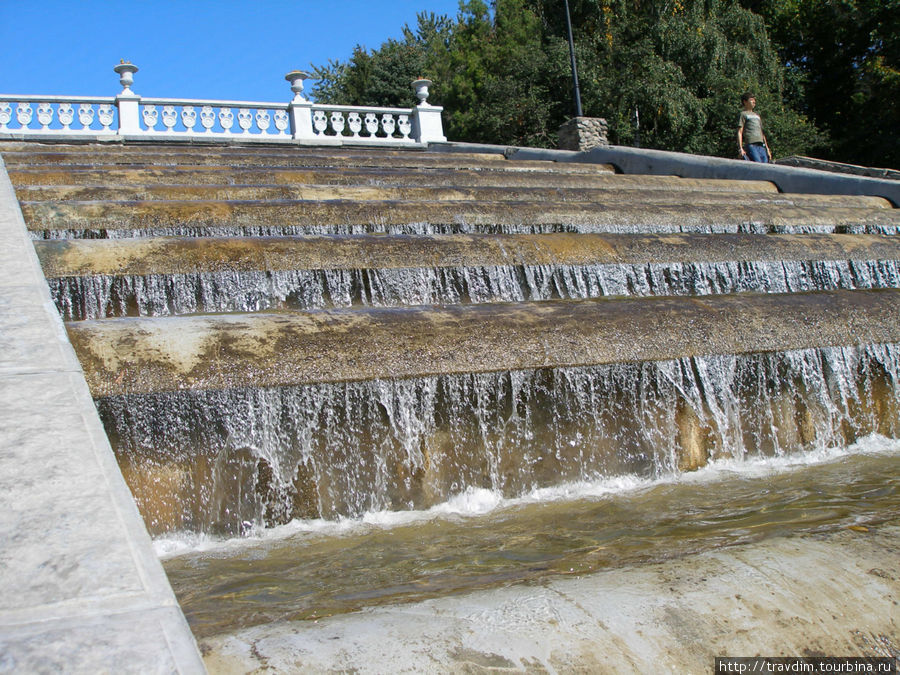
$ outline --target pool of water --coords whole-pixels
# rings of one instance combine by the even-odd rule
[[[229,539],[184,535],[157,539],[155,544],[183,610],[198,638],[272,621],[314,619],[380,604],[411,601],[554,575],[589,574],[594,571],[663,560],[780,535],[825,531],[848,527],[865,528],[900,516],[900,442],[872,435],[849,447],[783,457],[717,461],[698,471],[651,480],[626,475],[592,483],[566,484],[509,501],[487,490],[471,490],[426,511],[370,513],[361,518],[332,521],[295,521],[276,528],[251,530],[244,537]]]

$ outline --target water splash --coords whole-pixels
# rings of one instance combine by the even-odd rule
[[[51,294],[62,316],[68,320],[95,319],[110,316],[156,316],[227,312],[252,312],[283,308],[307,311],[332,307],[370,306],[374,307],[534,301],[562,298],[583,299],[608,296],[697,295],[749,292],[781,293],[817,290],[891,288],[900,287],[900,260],[834,260],[830,261],[765,261],[628,264],[495,266],[483,267],[220,272],[170,275],[62,277],[48,280]]]
[[[293,518],[354,518],[368,512],[428,509],[470,489],[486,489],[508,498],[564,483],[594,481],[624,474],[653,479],[702,466],[714,458],[770,457],[845,445],[866,434],[900,437],[900,348],[896,344],[736,356],[719,356],[607,366],[445,376],[280,388],[185,392],[103,399],[97,403],[124,472],[152,533],[178,531],[238,533],[254,526],[283,524]]]
[[[374,222],[367,224],[340,224],[287,226],[247,225],[172,226],[137,228],[109,228],[97,227],[33,229],[29,233],[33,239],[109,239],[144,237],[276,237],[302,235],[353,235],[377,233],[412,235],[483,233],[494,234],[606,233],[720,233],[787,234],[832,233],[875,234],[900,235],[900,225],[867,223],[859,224],[773,224],[749,221],[729,224],[701,223],[675,224],[664,222],[628,223],[512,223],[504,224],[470,223],[459,217],[454,223],[437,223],[419,222],[392,224]]]

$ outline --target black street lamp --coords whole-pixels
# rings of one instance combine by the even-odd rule
[[[570,56],[572,74],[576,107],[576,117],[583,117],[576,63],[573,37],[568,0],[565,0],[565,8],[567,25]]]

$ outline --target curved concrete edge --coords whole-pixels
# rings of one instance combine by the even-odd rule
[[[608,146],[581,152],[521,148],[505,154],[510,158],[533,160],[542,159],[563,162],[610,164],[624,174],[674,175],[686,178],[709,178],[743,180],[765,180],[773,182],[784,193],[879,196],[887,199],[896,207],[900,207],[900,183],[891,180],[839,174],[816,170],[690,154],[615,146]]]
[[[122,477],[61,320],[54,307],[4,165],[0,157],[0,508],[0,672],[148,672],[203,673],[204,667],[192,635],[152,546],[143,522]]]
[[[586,673],[712,672],[715,656],[896,656],[900,649],[900,619],[895,608],[900,600],[900,526],[895,522],[861,532],[843,530],[827,534],[780,538],[707,552],[666,562],[600,572],[581,577],[565,577],[407,604],[380,607],[314,621],[264,625],[201,640],[207,665],[215,673],[290,672],[419,673],[423,672]]]

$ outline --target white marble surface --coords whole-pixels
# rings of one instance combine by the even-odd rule
[[[62,324],[52,304],[4,166],[0,162],[0,673],[204,673],[198,650],[117,465]]]

